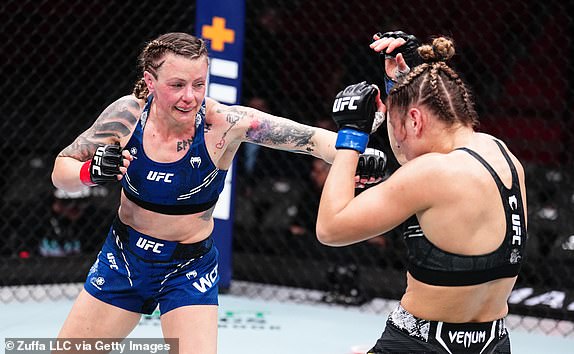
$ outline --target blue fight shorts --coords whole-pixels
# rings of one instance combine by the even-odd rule
[[[141,233],[122,223],[116,215],[104,244],[88,274],[84,288],[91,295],[104,302],[129,311],[147,314],[152,314],[158,304],[162,314],[179,307],[191,305],[218,305],[218,251],[213,242],[212,236],[198,243],[185,244],[157,239]]]
[[[376,344],[367,354],[400,353],[477,353],[487,354],[498,353],[510,353],[510,342],[507,330],[504,323],[504,319],[499,319],[491,322],[477,323],[450,323],[426,320],[415,317],[399,305],[389,316],[383,334]]]

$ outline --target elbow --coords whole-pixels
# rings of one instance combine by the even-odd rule
[[[54,170],[53,170],[51,175],[51,179],[53,186],[59,189],[62,189],[63,187],[62,182],[61,184],[60,179],[57,172]]]
[[[332,226],[319,223],[317,223],[316,230],[317,239],[321,244],[335,247],[345,245],[341,241],[338,236],[339,236],[335,229]]]

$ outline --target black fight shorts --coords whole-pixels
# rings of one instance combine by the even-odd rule
[[[425,320],[415,317],[399,305],[390,315],[386,323],[386,327],[381,337],[376,344],[367,354],[410,353],[448,353],[452,354],[459,353],[474,353],[478,354],[511,353],[509,335],[502,318],[491,322],[477,323],[449,323]]]

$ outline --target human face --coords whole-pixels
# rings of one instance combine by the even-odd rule
[[[196,115],[205,97],[208,65],[207,58],[203,57],[191,60],[182,56],[176,55],[170,53],[163,57],[164,62],[161,67],[157,70],[157,77],[152,77],[154,76],[147,72],[143,73],[150,92],[154,94],[154,102],[161,117],[170,118],[178,122],[188,123],[189,122],[194,123]]]

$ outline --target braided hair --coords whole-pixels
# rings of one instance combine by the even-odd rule
[[[450,124],[458,123],[475,128],[478,124],[478,116],[474,107],[473,97],[470,90],[457,73],[445,63],[456,54],[453,39],[445,37],[437,37],[429,44],[422,45],[417,50],[424,63],[414,68],[390,91],[388,99],[389,106],[400,111],[404,115],[409,107],[415,104],[426,106],[443,121]]]
[[[164,62],[164,57],[167,53],[171,53],[182,56],[192,60],[205,56],[207,59],[208,55],[206,44],[203,39],[185,33],[177,32],[164,34],[149,42],[138,57],[138,61],[141,72],[147,71],[157,78],[157,70],[161,67]],[[132,93],[138,98],[145,100],[149,93],[148,89],[143,77],[136,82]]]

